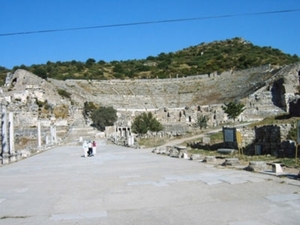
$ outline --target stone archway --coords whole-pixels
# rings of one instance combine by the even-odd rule
[[[289,112],[291,116],[298,117],[300,116],[300,99],[295,99],[295,100],[289,103]]]
[[[279,79],[273,83],[273,85],[271,89],[272,99],[273,104],[278,107],[286,111],[286,107],[285,96],[286,91],[284,86],[283,83],[284,82],[283,79]]]

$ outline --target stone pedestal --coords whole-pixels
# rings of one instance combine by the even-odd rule
[[[281,165],[279,163],[275,163],[273,164],[272,165],[272,171],[277,174],[279,174],[283,173],[283,171]]]

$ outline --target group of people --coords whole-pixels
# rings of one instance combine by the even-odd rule
[[[83,143],[84,157],[90,157],[96,155],[96,142],[94,141],[90,141],[84,140]]]

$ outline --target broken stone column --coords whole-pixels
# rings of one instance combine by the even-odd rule
[[[41,146],[41,122],[39,121],[37,122],[38,134],[38,147],[40,150]]]
[[[129,146],[133,146],[134,144],[134,137],[132,136],[128,136],[127,141],[128,139],[128,144]]]
[[[45,143],[47,147],[50,143],[48,134],[45,138]]]
[[[8,140],[7,123],[7,117],[6,106],[3,104],[1,104],[1,129],[2,137],[1,142],[2,140],[2,149],[1,153],[2,157],[9,154],[8,145]]]
[[[13,114],[11,111],[9,114],[9,143],[10,141],[9,146],[9,153],[12,155],[16,154],[15,153],[14,137],[14,123]]]
[[[51,126],[50,128],[51,140],[51,144],[56,144],[57,142],[56,131],[56,127],[55,126]]]

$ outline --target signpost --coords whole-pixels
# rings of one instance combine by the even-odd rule
[[[237,143],[239,154],[240,155],[241,154],[243,156],[242,140],[241,132],[237,131],[236,134]]]
[[[236,130],[235,128],[231,128],[223,127],[224,141],[225,142],[233,143],[235,140],[235,130]]]

